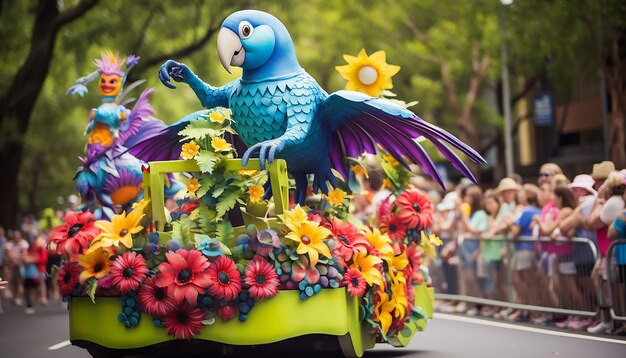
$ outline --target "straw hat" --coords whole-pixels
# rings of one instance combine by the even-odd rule
[[[521,187],[515,180],[511,178],[506,177],[502,179],[501,179],[496,189],[495,188],[496,192],[501,193],[502,191],[511,190],[519,190],[522,188]]]
[[[591,175],[594,180],[606,179],[609,175],[611,172],[616,170],[615,167],[614,163],[611,161],[603,161],[603,162],[595,164],[594,163],[592,173]]]
[[[577,175],[572,183],[568,185],[568,188],[572,189],[573,188],[581,188],[586,190],[590,193],[594,195],[598,194],[597,193],[595,189],[593,187],[595,182],[592,176],[585,174],[580,174],[582,175]]]

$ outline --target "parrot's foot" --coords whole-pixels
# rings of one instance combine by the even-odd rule
[[[294,178],[296,182],[295,201],[297,204],[304,205],[307,195],[308,183],[308,179],[306,173],[295,173]]]
[[[285,145],[284,141],[280,139],[272,139],[254,145],[247,150],[244,154],[242,158],[242,166],[247,165],[251,155],[258,151],[259,152],[260,168],[262,170],[266,170],[265,162],[267,157],[268,164],[272,164],[275,158],[275,155],[283,149]]]
[[[321,190],[323,194],[328,194],[328,190],[327,181],[331,183],[332,186],[336,186],[336,179],[329,166],[327,166],[318,171],[314,173],[313,190],[314,193],[318,192],[318,190]]]
[[[269,200],[272,196],[272,188],[270,178],[268,173],[268,179],[263,186],[264,190],[263,200]]]
[[[170,78],[178,82],[187,82],[189,75],[191,71],[189,69],[186,65],[172,60],[167,60],[161,67],[159,71],[159,78],[162,83],[167,87],[173,89],[177,87],[170,82]]]

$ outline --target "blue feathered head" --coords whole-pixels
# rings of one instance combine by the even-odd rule
[[[230,66],[237,66],[243,69],[242,80],[255,82],[283,77],[301,70],[297,60],[291,38],[286,28],[276,17],[264,12],[253,10],[242,10],[234,13],[227,17],[222,24],[221,29],[218,35],[217,43],[220,60],[225,69],[230,73]]]

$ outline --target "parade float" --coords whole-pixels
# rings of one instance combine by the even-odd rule
[[[205,109],[133,141],[122,152],[143,161],[143,199],[120,208],[108,218],[98,220],[91,211],[67,213],[64,224],[53,232],[53,248],[65,259],[55,278],[69,302],[71,343],[88,349],[93,356],[118,356],[156,348],[180,352],[199,345],[236,349],[253,349],[280,343],[298,349],[339,350],[346,356],[360,356],[377,342],[404,347],[432,314],[433,292],[425,263],[441,242],[428,229],[432,222],[431,204],[422,192],[409,186],[408,162],[417,163],[440,184],[440,175],[416,138],[422,136],[430,140],[464,175],[472,174],[448,145],[460,150],[474,161],[483,161],[477,153],[446,132],[420,119],[400,104],[354,91],[341,91],[328,95],[298,64],[288,32],[275,17],[258,11],[239,11],[225,19],[217,41],[220,59],[227,71],[232,66],[243,67],[243,77],[220,88],[203,83],[186,65],[169,60],[158,73],[163,84],[174,89],[170,79],[190,85]],[[360,191],[358,178],[368,177],[362,154],[376,154],[387,176],[386,185],[392,194],[377,207],[377,220],[364,223],[349,213],[351,195]],[[338,68],[353,89],[368,92],[391,88],[390,78],[398,69],[386,64],[383,51],[367,56],[363,50],[357,57],[347,56],[348,65]],[[174,172],[186,187],[177,194],[177,208],[165,210],[165,192]]]

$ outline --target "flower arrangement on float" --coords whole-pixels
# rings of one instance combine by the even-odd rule
[[[344,288],[351,295],[360,298],[360,318],[382,342],[398,334],[407,323],[426,318],[424,312],[416,306],[413,285],[429,284],[428,272],[423,263],[423,254],[434,255],[434,247],[442,242],[427,230],[432,221],[430,202],[418,189],[404,189],[408,183],[406,169],[382,152],[379,156],[395,188],[392,195],[379,207],[380,226],[370,226],[360,223],[349,214],[350,194],[339,188],[332,188],[316,208],[295,206],[272,221],[272,204],[263,199],[266,173],[259,171],[228,171],[223,161],[235,157],[236,151],[224,138],[229,133],[234,133],[229,110],[215,107],[207,117],[194,120],[180,133],[183,137],[181,158],[196,161],[201,171],[187,178],[187,187],[178,204],[187,211],[173,213],[163,232],[157,232],[153,226],[147,199],[135,204],[130,210],[113,216],[111,220],[96,220],[91,213],[67,213],[64,224],[54,230],[51,247],[61,255],[64,261],[56,276],[62,294],[69,298],[73,296],[119,296],[122,304],[117,320],[129,329],[138,325],[144,311],[155,325],[167,329],[169,334],[179,339],[191,339],[205,326],[214,324],[217,319],[245,321],[259,301],[270,300],[282,290],[298,290],[301,300],[310,299],[322,290]],[[244,207],[247,213],[261,219],[267,226],[249,225],[237,234],[231,223],[230,211],[238,205]],[[353,169],[367,175],[361,164],[356,164]]]

